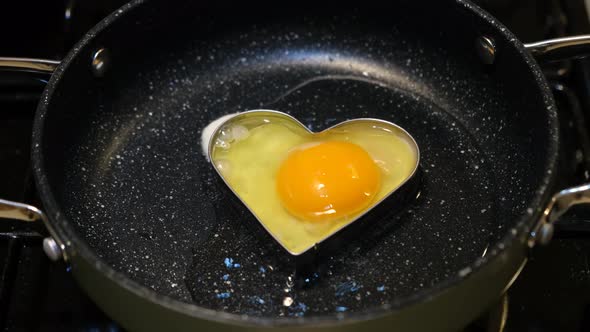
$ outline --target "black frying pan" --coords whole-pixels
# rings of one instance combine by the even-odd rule
[[[403,0],[388,8],[309,7],[291,4],[269,6],[198,4],[188,1],[169,3],[155,1],[134,1],[111,15],[87,34],[54,70],[38,108],[33,135],[33,168],[46,215],[32,207],[0,200],[0,215],[25,220],[44,219],[50,234],[44,245],[51,258],[65,258],[82,287],[111,316],[130,330],[228,330],[266,327],[313,328],[342,331],[385,329],[410,330],[454,330],[475,318],[507,288],[525,262],[527,246],[550,239],[552,223],[573,198],[581,199],[587,187],[556,195],[557,209],[542,213],[549,196],[557,156],[558,136],[555,106],[545,80],[528,50],[542,57],[561,57],[589,43],[587,37],[529,45],[529,50],[492,17],[466,1],[415,3]],[[377,223],[324,262],[323,273],[297,284],[291,267],[279,258],[276,245],[263,245],[245,225],[253,216],[231,205],[216,181],[216,174],[200,151],[201,128],[223,114],[259,108],[275,109],[293,115],[314,131],[350,118],[371,117],[392,121],[409,131],[420,145],[422,177],[420,196],[395,217]],[[2,58],[0,66],[52,72],[56,62]]]

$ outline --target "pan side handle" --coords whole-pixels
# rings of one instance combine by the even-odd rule
[[[590,35],[580,35],[576,36],[573,36],[546,40],[524,44],[525,49],[531,53],[539,62],[548,62],[572,59],[585,57],[590,55]]]
[[[56,235],[54,229],[45,214],[39,209],[33,206],[16,202],[0,199],[0,219],[10,219],[31,222],[42,221],[51,236],[43,239],[43,248],[46,254],[51,260],[56,261],[61,259],[68,260],[68,257],[65,245]],[[28,58],[4,57],[0,57],[0,71],[21,71],[30,72],[48,75],[52,74],[59,65],[60,61],[42,59]]]
[[[549,243],[552,238],[554,232],[555,222],[572,207],[581,204],[590,204],[590,183],[562,190],[553,196],[551,200],[548,204],[536,225],[532,229],[528,243],[531,248],[536,244],[540,244],[543,245]]]
[[[39,220],[43,221],[47,220],[43,212],[37,208],[33,206],[1,199],[0,200],[0,218],[14,219],[28,222],[39,221]]]
[[[59,64],[59,61],[41,59],[29,58],[0,57],[0,71],[27,71],[39,73],[50,74],[56,69]],[[31,222],[40,220],[47,224],[47,219],[44,213],[39,209],[33,206],[6,200],[0,199],[0,218],[20,220],[22,221]]]
[[[64,244],[56,236],[54,231],[45,214],[39,209],[33,206],[6,200],[0,199],[0,219],[13,219],[28,222],[42,221],[51,235],[43,240],[43,247],[44,251],[49,258],[54,261],[61,259],[67,260],[66,250]]]
[[[55,60],[51,60],[31,58],[2,57],[1,57],[0,58],[0,70],[15,71],[25,71],[38,73],[49,74],[53,73],[59,64],[60,62]]]

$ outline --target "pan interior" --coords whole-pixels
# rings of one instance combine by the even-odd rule
[[[360,312],[384,306],[445,281],[472,264],[511,227],[526,210],[544,175],[549,122],[541,91],[535,86],[533,74],[510,40],[463,9],[433,4],[435,10],[424,11],[407,1],[387,10],[336,8],[327,10],[232,8],[219,15],[220,8],[196,8],[197,4],[183,3],[173,8],[153,4],[140,6],[97,36],[73,61],[57,85],[49,107],[42,143],[48,180],[60,207],[76,233],[106,263],[135,281],[159,293],[204,307],[235,313],[269,317],[338,316],[345,312]],[[395,217],[380,221],[327,261],[323,277],[296,286],[293,271],[273,243],[263,243],[247,228],[252,217],[232,205],[220,189],[214,171],[200,152],[200,131],[211,121],[224,114],[262,108],[289,112],[315,132],[350,118],[373,117],[395,122],[412,134],[421,148],[422,183],[419,198]],[[475,38],[484,33],[493,35],[501,51],[494,66],[481,65],[473,46]],[[101,79],[93,77],[90,68],[91,52],[101,46],[112,52],[111,70]]]

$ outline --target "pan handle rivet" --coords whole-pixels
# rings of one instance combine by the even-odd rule
[[[553,236],[554,232],[554,226],[551,224],[546,223],[542,226],[538,233],[538,241],[539,243],[544,245],[548,244],[551,240]]]
[[[43,249],[48,258],[52,261],[57,261],[63,258],[61,249],[57,243],[53,238],[49,237],[48,237],[43,240]]]
[[[494,63],[497,51],[495,42],[493,38],[485,36],[479,36],[476,41],[476,50],[479,57],[482,62],[487,65],[490,65]]]
[[[108,50],[104,48],[101,48],[93,53],[91,65],[93,74],[97,77],[103,77],[110,64],[110,54]]]

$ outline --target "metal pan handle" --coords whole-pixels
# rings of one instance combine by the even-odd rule
[[[52,237],[45,238],[43,242],[43,248],[48,257],[52,260],[55,261],[66,257],[65,245],[55,235],[55,233],[45,214],[39,209],[33,206],[6,200],[0,199],[0,218],[19,220],[29,222],[42,221]],[[54,60],[50,60],[27,58],[0,57],[0,70],[15,71],[23,71],[46,74],[52,74],[60,62]]]
[[[590,183],[566,189],[561,191],[554,195],[544,211],[539,221],[532,229],[528,243],[531,248],[536,244],[540,244],[543,245],[549,243],[553,236],[555,224],[556,221],[572,207],[576,205],[590,203]]]
[[[10,57],[0,57],[0,70],[15,71],[23,71],[46,74],[50,74],[54,72],[59,65],[61,61],[43,59]],[[110,53],[108,49],[101,47],[94,52],[91,59],[91,69],[93,74],[97,77],[103,77],[109,68],[111,61]]]
[[[29,222],[37,221],[41,220],[42,221],[47,220],[43,212],[37,208],[33,206],[1,199],[0,200],[0,218],[14,219]]]
[[[29,222],[42,221],[49,232],[51,236],[43,240],[43,248],[48,257],[52,260],[56,261],[63,258],[66,259],[65,245],[55,235],[55,233],[45,214],[39,209],[33,206],[6,200],[0,199],[0,218],[20,220],[22,221]]]
[[[0,70],[21,71],[27,71],[31,72],[49,74],[53,73],[59,64],[59,61],[42,59],[28,58],[4,57],[0,57]]]
[[[540,62],[550,62],[584,57],[590,55],[590,35],[581,35],[577,36],[573,36],[546,40],[524,44],[524,47]]]

